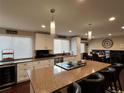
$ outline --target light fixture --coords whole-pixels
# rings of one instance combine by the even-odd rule
[[[88,31],[88,39],[91,40],[92,38],[92,31]]]
[[[70,33],[73,31],[69,30],[69,34]]]
[[[92,26],[91,28],[92,24],[89,24],[89,28],[88,35],[88,40],[91,40],[92,38]]]
[[[108,36],[112,36],[111,32],[110,34],[109,32]]]
[[[55,35],[55,20],[54,19],[55,9],[50,9],[50,12],[52,16],[52,19],[50,23],[50,33],[51,35]]]
[[[117,18],[114,17],[111,17],[110,16],[109,21],[113,21]]]
[[[41,25],[42,28],[46,28],[46,26],[45,25]]]
[[[78,0],[78,2],[84,2],[86,0]]]
[[[124,26],[123,26],[120,28],[124,30]]]

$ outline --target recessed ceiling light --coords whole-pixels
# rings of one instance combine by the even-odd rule
[[[82,2],[86,0],[78,0],[78,2]]]
[[[112,36],[111,32],[110,34],[109,32],[108,36]]]
[[[69,30],[70,33],[73,31]]]
[[[46,26],[45,25],[41,25],[42,28],[46,28]]]
[[[121,29],[124,29],[124,26],[122,26]]]
[[[117,18],[114,17],[111,17],[110,16],[109,21],[113,21]]]

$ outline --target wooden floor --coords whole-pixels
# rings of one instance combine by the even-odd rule
[[[1,93],[30,93],[30,82],[29,81],[27,82],[22,83],[15,85],[14,85],[11,87],[5,89],[1,91],[0,92]]]

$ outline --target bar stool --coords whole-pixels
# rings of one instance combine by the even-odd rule
[[[83,55],[83,59],[88,60],[89,59],[88,54],[89,53],[83,53],[82,57]]]
[[[121,72],[123,68],[124,70],[124,65],[120,63],[114,63],[113,62],[112,67],[116,69],[116,71],[117,81],[119,85],[119,88],[122,92],[122,89],[119,77],[120,76],[120,72]]]
[[[82,93],[81,90],[81,88],[79,84],[75,82],[74,81],[73,86],[72,84],[69,88],[68,86],[67,92],[70,93]]]
[[[116,77],[116,69],[111,67],[109,67],[105,69],[99,72],[104,75],[105,79],[104,85],[104,89],[110,92],[114,90],[112,86],[112,82],[114,85],[114,87],[117,92],[117,87],[116,82],[117,78]],[[107,89],[110,87],[111,89],[111,91]]]
[[[91,75],[82,80],[79,84],[81,87],[83,92],[81,93],[105,93],[103,88],[104,80],[104,76],[102,74],[98,73],[95,73]]]
[[[98,55],[99,54],[92,54],[92,57],[93,61],[101,61]]]

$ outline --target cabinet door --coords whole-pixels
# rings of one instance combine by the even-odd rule
[[[49,59],[49,62],[50,66],[54,66],[54,59]]]
[[[27,69],[33,69],[33,67],[32,62],[28,63],[23,63],[17,64],[17,82],[22,82],[28,80],[29,80],[27,72]]]
[[[35,36],[35,50],[53,50],[53,36],[50,35],[42,34],[37,33]]]
[[[45,44],[46,40],[45,42],[45,36],[42,34],[36,34],[35,37],[35,50],[45,50]]]
[[[53,37],[49,35],[46,35],[45,38],[46,44],[45,42],[45,47],[49,50],[53,50]]]

